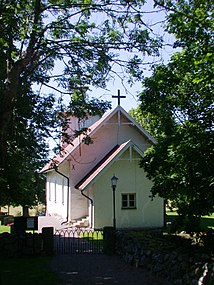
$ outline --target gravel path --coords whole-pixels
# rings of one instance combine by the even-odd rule
[[[149,273],[140,268],[136,268],[132,266],[127,264],[117,256],[112,256],[101,254],[74,254],[72,255],[67,255],[55,256],[52,261],[51,266],[53,270],[57,272],[59,276],[61,281],[59,285],[117,285],[170,285],[167,281],[159,279],[154,277]]]

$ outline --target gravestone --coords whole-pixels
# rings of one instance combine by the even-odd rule
[[[54,228],[52,227],[43,227],[42,230],[43,246],[43,251],[44,251],[46,255],[53,255],[54,251]]]

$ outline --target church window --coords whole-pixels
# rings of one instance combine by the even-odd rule
[[[122,194],[122,209],[136,209],[136,194],[134,193],[130,193],[126,194]]]

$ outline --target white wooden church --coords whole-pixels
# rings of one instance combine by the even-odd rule
[[[88,127],[90,137],[94,143],[87,145],[82,141],[83,135],[76,137],[73,143],[66,146],[63,151],[50,161],[41,171],[46,174],[46,191],[47,215],[56,216],[66,223],[72,226],[85,226],[95,228],[101,228],[105,226],[113,226],[113,219],[115,218],[117,228],[141,228],[162,227],[164,223],[164,204],[163,199],[156,197],[152,200],[150,194],[152,183],[146,176],[139,164],[145,150],[156,141],[119,105],[102,117],[90,117],[79,125],[78,118],[70,117],[70,130],[75,130],[81,127]],[[113,201],[113,195],[111,179],[114,175],[118,178],[117,185],[115,191],[115,207]],[[53,167],[53,160],[57,168]]]

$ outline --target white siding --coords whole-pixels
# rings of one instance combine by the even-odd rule
[[[67,216],[67,190],[68,192],[67,183],[67,179],[64,178],[53,170],[47,173],[46,191],[47,195],[46,199],[47,205],[47,214],[50,215],[54,215],[65,220]],[[62,202],[62,194],[64,191],[64,205]],[[66,175],[66,168],[64,168],[64,173],[62,174]]]

